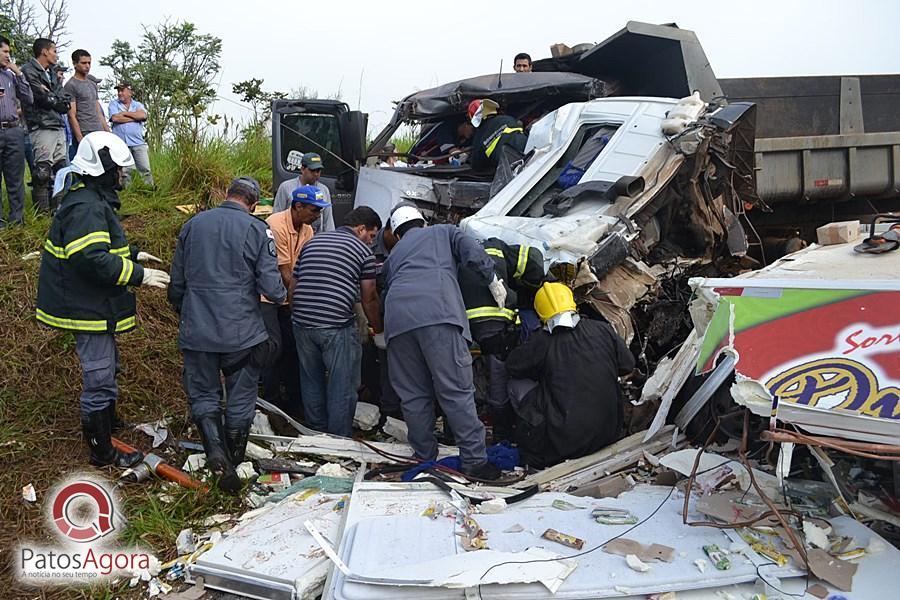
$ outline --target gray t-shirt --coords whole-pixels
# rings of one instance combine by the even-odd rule
[[[89,80],[80,80],[73,77],[64,85],[64,90],[72,96],[76,104],[76,118],[83,135],[96,131],[104,130],[104,125],[99,113],[97,84]]]
[[[279,212],[288,209],[291,205],[291,197],[293,190],[299,186],[299,176],[285,181],[280,184],[275,196],[273,204],[273,212]],[[312,225],[314,231],[318,233],[320,231],[333,231],[335,227],[332,207],[328,207],[323,210],[321,216]],[[331,202],[330,189],[321,183],[317,183],[316,187],[322,191],[326,201]]]

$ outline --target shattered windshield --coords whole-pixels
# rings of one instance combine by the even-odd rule
[[[296,170],[288,161],[290,151],[296,151],[301,153],[314,152],[321,154],[325,173],[334,174],[344,170],[345,166],[335,157],[342,156],[342,147],[338,119],[335,115],[308,113],[297,113],[282,115],[280,132],[281,136],[281,153],[280,160],[283,168],[287,170]]]

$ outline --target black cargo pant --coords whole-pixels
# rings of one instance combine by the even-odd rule
[[[25,156],[24,143],[25,131],[19,126],[0,129],[0,173],[5,184],[9,206],[8,219],[3,208],[2,197],[0,197],[0,228],[6,223],[23,224]]]

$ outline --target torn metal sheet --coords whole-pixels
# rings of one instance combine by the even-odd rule
[[[311,519],[328,538],[335,539],[342,513],[334,511],[334,506],[344,498],[339,494],[301,494],[289,497],[253,518],[237,526],[210,550],[201,556],[191,568],[191,576],[203,576],[207,587],[255,598],[293,600],[297,598],[314,598],[320,593],[331,563],[304,526],[304,521]]]
[[[892,443],[900,437],[900,310],[900,283],[895,274],[900,271],[900,254],[871,257],[853,252],[851,243],[824,247],[812,246],[784,258],[764,269],[729,279],[693,279],[690,284],[701,294],[715,293],[719,302],[704,335],[698,365],[700,373],[711,370],[717,357],[726,347],[738,357],[736,366],[737,380],[731,391],[736,402],[767,418],[775,408],[777,420],[799,425],[813,433],[863,441]]]
[[[659,397],[661,401],[660,406],[650,426],[645,433],[643,441],[646,442],[661,430],[666,421],[674,399],[692,373],[700,352],[700,341],[696,332],[692,331],[672,360],[663,367],[663,372],[658,376],[662,363],[658,365],[657,370],[645,384],[640,403]]]
[[[757,568],[767,576],[785,578],[801,574],[796,568],[767,566],[768,559],[755,556],[728,569],[700,574],[690,565],[693,560],[705,556],[702,546],[716,544],[727,548],[730,539],[719,529],[683,526],[680,513],[683,499],[666,487],[639,486],[615,499],[596,500],[552,492],[540,493],[497,514],[477,516],[479,524],[486,532],[492,551],[516,553],[539,546],[564,557],[577,555],[578,567],[564,581],[553,597],[571,600],[623,596],[622,588],[635,595],[702,588],[715,588],[757,579]],[[380,574],[390,578],[402,568],[411,578],[429,578],[429,572],[417,566],[464,553],[453,533],[456,528],[453,519],[430,519],[420,515],[430,502],[447,498],[433,487],[422,483],[398,484],[362,483],[355,485],[338,554],[351,573]],[[336,600],[417,599],[429,600],[466,598],[464,590],[457,589],[363,584],[336,572],[323,598]],[[654,544],[683,551],[685,556],[663,552],[672,562],[654,562],[651,571],[640,573],[629,568],[622,557],[592,550],[629,530],[627,537],[648,548]],[[500,585],[483,583],[478,590],[485,599],[525,600],[547,597],[547,588],[537,583]],[[596,507],[627,509],[646,522],[637,525],[600,525],[590,517]],[[540,538],[548,528],[585,540],[581,553]],[[563,500],[583,509],[562,511],[553,507],[554,500]],[[480,551],[467,554],[478,557]]]

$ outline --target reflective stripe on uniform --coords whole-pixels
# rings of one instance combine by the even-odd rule
[[[520,245],[517,260],[517,265],[512,279],[517,279],[521,277],[526,270],[529,250],[529,246],[525,245]]]
[[[71,242],[64,247],[55,246],[49,239],[45,240],[44,248],[52,255],[60,259],[67,259],[76,253],[95,243],[102,243],[111,244],[110,234],[106,231],[97,231],[88,234]]]
[[[123,257],[130,257],[131,253],[131,250],[129,246],[125,246],[120,248],[110,248],[110,253]]]
[[[93,332],[106,332],[108,328],[108,323],[104,320],[85,320],[62,318],[51,315],[38,308],[36,311],[36,316],[37,320],[51,326],[64,329]],[[130,329],[136,325],[136,317],[133,315],[117,322],[115,328],[115,332],[120,332]]]
[[[129,258],[121,257],[123,263],[121,272],[117,281],[117,285],[127,285],[133,273],[134,269],[134,264]]]
[[[493,137],[486,149],[485,153],[487,157],[491,157],[491,156],[503,135],[519,132],[523,132],[523,128],[519,127],[515,128],[506,127]]]
[[[466,310],[467,319],[486,318],[503,318],[511,321],[516,318],[516,311],[504,308],[494,307],[480,307]]]
[[[485,252],[489,255],[501,258],[501,259],[505,257],[502,250],[498,248],[485,248]]]

